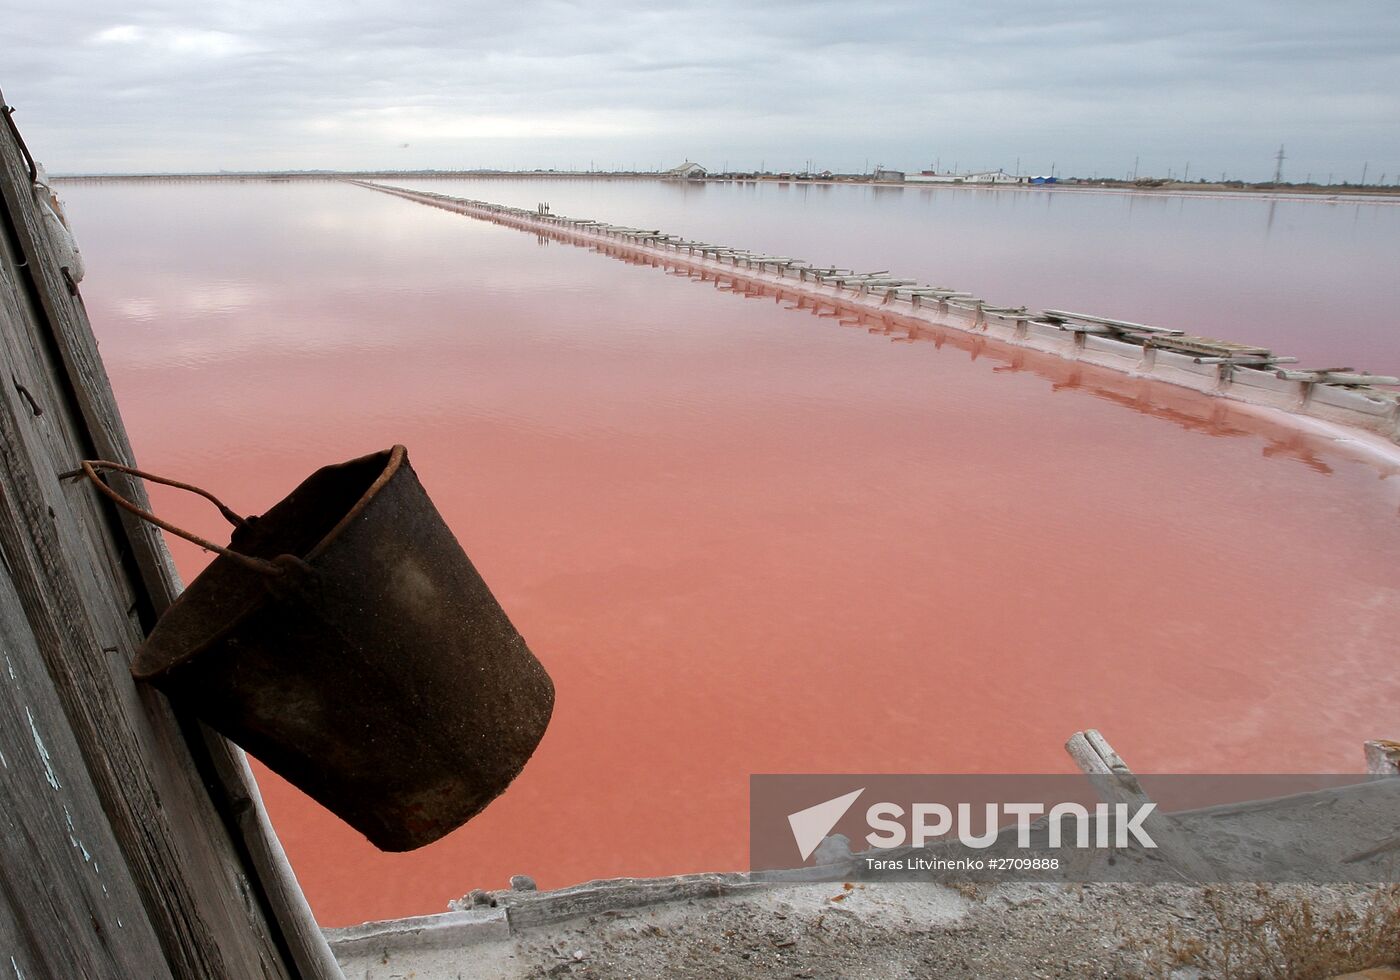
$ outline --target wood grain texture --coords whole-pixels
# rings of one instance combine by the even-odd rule
[[[44,722],[73,744],[65,759],[67,785],[90,788],[83,819],[100,819],[117,852],[105,856],[112,874],[129,878],[123,922],[142,923],[169,973],[179,977],[341,977],[268,824],[241,752],[190,719],[178,718],[161,695],[132,683],[127,665],[155,617],[178,593],[180,586],[158,533],[133,519],[127,523],[85,484],[60,481],[59,474],[94,455],[131,463],[133,456],[79,296],[68,285],[34,205],[27,172],[9,130],[0,127],[0,436],[0,549],[15,602],[6,610],[10,639],[45,669],[52,708]],[[71,912],[83,922],[47,921],[48,941],[57,927],[68,943],[94,929],[81,902]],[[157,976],[158,970],[54,972],[55,976]],[[64,827],[36,823],[19,811],[31,833],[68,840]],[[12,902],[10,930],[35,927]],[[143,488],[124,484],[119,489],[144,502]]]
[[[1366,741],[1363,746],[1367,773],[1373,775],[1382,775],[1389,776],[1400,775],[1400,742],[1379,739]]]
[[[1140,806],[1151,801],[1132,771],[1101,734],[1095,728],[1074,733],[1066,743],[1066,751],[1085,774],[1089,776],[1097,793],[1106,803]],[[1189,836],[1173,817],[1159,810],[1155,810],[1143,821],[1143,827],[1156,843],[1156,854],[1178,873],[1185,882],[1204,882],[1218,880],[1219,876],[1209,862],[1199,854]]]
[[[9,968],[27,977],[169,977],[164,956],[96,793],[25,618],[18,594],[7,572],[0,567],[0,775],[0,967],[9,955]]]

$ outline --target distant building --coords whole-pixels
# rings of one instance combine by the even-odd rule
[[[970,173],[966,175],[966,183],[1015,184],[1025,183],[1026,178],[1009,174],[999,169],[995,171],[990,171]]]
[[[663,176],[669,179],[701,179],[707,176],[708,172],[706,168],[697,163],[687,160],[682,164],[667,171]]]
[[[1023,184],[1028,182],[1029,178],[1009,174],[1002,170],[964,173],[940,173],[933,171],[924,171],[917,175],[912,175],[906,178],[909,182],[924,183],[979,184]]]
[[[948,173],[940,173],[933,171],[922,171],[921,173],[908,175],[905,181],[917,183],[942,183],[959,184],[964,182],[964,177],[958,174]]]
[[[893,181],[900,182],[905,181],[906,177],[905,173],[901,171],[889,169],[878,166],[873,173],[873,179],[879,181]]]

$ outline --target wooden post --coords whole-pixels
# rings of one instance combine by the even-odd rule
[[[1388,740],[1371,740],[1364,743],[1364,752],[1368,774],[1377,775],[1400,775],[1400,742]]]
[[[132,681],[127,665],[155,618],[181,587],[157,531],[136,522],[128,523],[88,485],[59,480],[83,458],[134,459],[71,272],[64,269],[37,202],[26,152],[12,126],[0,124],[0,645],[0,680],[7,685],[0,699],[0,813],[5,887],[0,890],[0,929],[16,975],[29,977],[342,978],[270,828],[241,751],[189,718],[176,716],[163,696]],[[122,479],[120,489],[143,502],[144,490]]]
[[[1105,802],[1140,805],[1151,801],[1132,772],[1097,730],[1089,729],[1074,734],[1066,743],[1066,751],[1086,775],[1090,776],[1098,793]],[[1214,880],[1216,876],[1210,864],[1195,851],[1186,835],[1169,815],[1154,810],[1142,824],[1157,845],[1156,853],[1187,881],[1206,882]]]

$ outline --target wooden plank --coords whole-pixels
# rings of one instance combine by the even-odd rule
[[[1367,774],[1389,776],[1400,775],[1400,742],[1388,740],[1371,740],[1365,742],[1363,747],[1366,763]]]
[[[172,973],[181,977],[290,976],[339,977],[339,972],[308,914],[285,905],[288,891],[280,881],[265,890],[253,856],[261,849],[270,870],[272,850],[253,827],[231,838],[232,809],[221,815],[210,798],[206,778],[225,801],[256,797],[240,753],[198,726],[178,720],[161,696],[132,684],[126,665],[155,614],[172,600],[180,587],[157,533],[139,524],[123,525],[85,486],[60,486],[56,475],[87,455],[132,461],[131,451],[79,297],[64,279],[46,229],[38,217],[18,147],[6,130],[0,133],[0,184],[7,235],[7,310],[21,318],[4,349],[5,377],[23,373],[31,397],[3,399],[5,505],[0,508],[0,533],[22,605],[98,794]],[[281,897],[276,929],[263,910]],[[293,967],[280,941],[302,948]],[[33,415],[30,399],[44,407],[43,416]],[[139,487],[125,487],[138,501],[145,498]]]
[[[1119,332],[1110,327],[1099,324],[1089,323],[1071,323],[1051,321],[1034,321],[1043,325],[1052,327],[1064,332],[1110,336],[1115,335]]]
[[[820,276],[823,280],[840,281],[851,281],[856,280],[875,279],[889,275],[889,270],[881,270],[876,272],[860,273],[851,273],[833,274],[821,273]],[[913,280],[908,281],[912,284]]]
[[[0,765],[4,778],[0,782],[0,943],[16,974],[31,977],[169,977],[163,951],[106,817],[24,614],[15,586],[6,568],[0,567]]]
[[[83,511],[92,505],[87,495],[68,501],[56,475],[86,451],[73,436],[71,415],[43,366],[24,363],[28,345],[13,331],[32,332],[29,309],[25,321],[8,323],[0,356],[5,376],[19,372],[30,378],[45,413],[39,417],[9,389],[0,403],[1,470],[0,538],[26,618],[95,785],[102,806],[175,976],[233,976],[235,964],[224,956],[247,953],[247,964],[269,963],[267,975],[278,976],[278,954],[265,929],[250,919],[237,886],[248,887],[226,839],[222,822],[210,804],[184,747],[179,725],[154,694],[138,692],[124,668],[142,634],[128,616],[123,594],[101,582],[100,570],[111,568],[106,550],[94,547]],[[200,827],[212,846],[200,846]],[[54,452],[54,441],[69,446]]]
[[[1357,372],[1334,371],[1280,370],[1275,374],[1278,378],[1285,380],[1344,385],[1400,385],[1400,377],[1376,375]]]
[[[1128,331],[1166,335],[1182,335],[1183,331],[1173,328],[1166,328],[1092,315],[1056,310],[1043,310],[1045,316],[1058,319],[1068,319],[1089,322]]]
[[[1170,335],[1155,334],[1146,341],[1153,346],[1165,350],[1192,354],[1222,356],[1246,356],[1267,357],[1272,355],[1272,349],[1218,340],[1213,338],[1178,333]]]
[[[1241,356],[1227,355],[1225,356],[1199,356],[1192,359],[1193,363],[1206,365],[1219,364],[1228,364],[1233,366],[1266,367],[1282,363],[1296,363],[1298,359],[1294,357],[1239,355]]]
[[[1104,801],[1112,804],[1121,803],[1137,806],[1151,801],[1128,766],[1097,730],[1089,729],[1074,734],[1066,743],[1065,749],[1083,772],[1090,776],[1096,790]],[[1156,854],[1188,881],[1207,882],[1217,877],[1210,863],[1196,852],[1188,837],[1172,817],[1155,809],[1141,824],[1157,845]]]

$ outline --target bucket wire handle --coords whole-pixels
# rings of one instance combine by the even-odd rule
[[[80,474],[85,474],[98,489],[120,507],[154,525],[208,550],[233,559],[252,571],[271,576],[283,575],[285,569],[277,563],[236,552],[169,523],[142,509],[124,497],[97,476],[97,470],[115,470],[146,480],[197,494],[212,502],[235,528],[243,528],[248,521],[233,511],[208,491],[195,486],[159,476],[119,463],[102,460],[82,460]],[[78,476],[80,472],[74,471],[63,476]]]

